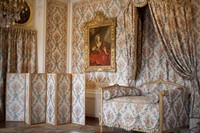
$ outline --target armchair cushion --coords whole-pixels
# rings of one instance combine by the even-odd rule
[[[112,99],[113,102],[130,103],[134,103],[147,104],[158,103],[159,101],[159,94],[157,93],[150,93],[152,94],[148,94],[144,96],[129,96],[117,97]]]
[[[153,93],[149,93],[145,95],[147,98],[150,104],[151,103],[158,103],[160,98],[159,96],[159,92],[151,92]]]
[[[141,95],[141,94],[140,90],[132,87],[115,86],[114,86],[111,87],[106,89],[103,94],[103,98],[106,100],[107,100],[118,97],[127,96],[137,96]]]

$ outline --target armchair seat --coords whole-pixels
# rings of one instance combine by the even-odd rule
[[[127,87],[116,85],[102,88],[102,107],[100,119],[100,125],[104,126],[113,127],[123,128],[130,131],[131,130],[145,132],[165,132],[172,131],[177,128],[188,127],[189,123],[189,93],[188,89],[187,89],[182,86],[175,83],[160,81],[155,82],[149,82],[142,85],[136,88],[132,87]]]
[[[143,100],[137,100],[137,102],[131,102],[131,100],[137,99],[132,97],[134,97],[134,96],[130,96],[130,100],[127,96],[126,98],[120,97],[121,98],[116,98],[109,100],[104,103],[102,111],[103,110],[104,110],[102,116],[103,114],[103,124],[109,127],[118,127],[123,128],[130,131],[131,130],[133,129],[137,131],[143,129],[141,130],[145,132],[148,131],[154,132],[152,131],[157,131],[159,123],[159,104],[154,104],[144,103],[146,99],[143,95]],[[128,98],[128,101],[120,101],[120,99],[124,99],[123,100],[127,99]],[[135,96],[137,97],[139,97],[140,96]]]
[[[128,103],[132,103],[145,104],[152,104],[152,102],[148,96],[125,96],[123,97],[119,97],[112,99],[108,100],[111,102]],[[159,101],[155,102],[158,103],[158,102]]]

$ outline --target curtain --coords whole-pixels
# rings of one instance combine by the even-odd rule
[[[151,0],[149,3],[149,7],[153,21],[156,32],[158,36],[162,43],[162,45],[164,49],[164,53],[173,69],[177,73],[182,77],[189,80],[193,83],[192,94],[192,98],[191,117],[197,116],[200,115],[200,114],[194,114],[194,110],[200,110],[199,108],[195,108],[198,101],[196,100],[195,99],[195,93],[199,91],[199,85],[197,75],[197,67],[196,50],[195,45],[193,41],[192,28],[192,24],[191,1],[189,0],[176,1],[158,0]]]
[[[134,5],[133,1],[131,0],[128,3],[128,5],[124,12],[124,24],[125,30],[126,48],[126,54],[128,65],[127,64],[128,74],[128,81],[130,86],[135,86],[135,82],[137,74],[137,69],[138,59],[137,54],[138,56],[138,44],[137,46],[138,40],[138,31],[139,15],[138,10]]]
[[[36,54],[37,46],[37,33],[35,30],[31,30],[12,28],[1,28],[0,26],[0,121],[4,120],[4,114],[5,100],[6,74],[7,72],[12,73],[28,73],[28,72],[32,73],[36,72],[37,66],[37,62],[36,64],[37,58],[37,52]]]

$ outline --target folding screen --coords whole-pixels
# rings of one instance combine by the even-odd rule
[[[7,73],[7,83],[6,106],[6,121],[24,121],[29,124],[37,124],[46,122],[55,125],[60,124],[71,123],[69,122],[85,125],[85,74],[72,74],[74,75],[68,74],[29,74]]]
[[[24,121],[28,123],[29,124],[34,124],[46,122],[46,116],[45,118],[46,110],[46,74],[30,74],[8,73],[7,76],[7,82],[6,103],[6,121]]]
[[[25,81],[26,75],[24,74],[15,74],[9,73],[8,75],[7,73],[7,78],[6,97],[6,121],[24,121],[24,117],[25,109],[24,111],[25,101],[25,86],[26,82]]]
[[[56,95],[57,90],[56,87],[57,89],[57,84],[56,82],[57,78],[56,74],[47,74],[47,89],[48,87],[47,92],[47,105],[46,120],[47,123],[53,124],[57,123],[56,118],[56,105],[57,101],[56,97],[57,93]]]
[[[47,74],[47,107],[46,118],[46,122],[52,124],[56,125],[59,124],[63,124],[70,123],[71,102],[71,74]]]
[[[29,100],[26,105],[26,109],[27,108],[29,113],[26,113],[26,120],[28,120],[27,123],[31,124],[35,124],[42,123],[46,122],[46,89],[46,81],[47,79],[46,74],[27,74],[27,79],[29,76],[29,85],[26,85],[26,87],[29,87],[25,89],[27,90],[26,94],[29,93],[26,98],[26,101]]]
[[[72,105],[71,101],[72,93],[71,95],[72,91],[72,75],[70,74],[59,74],[57,75],[58,87],[58,95],[57,99],[58,97],[57,105],[58,103],[57,108],[57,118],[58,120],[57,119],[58,124],[70,123],[71,121],[71,103]]]
[[[73,74],[72,77],[72,123],[74,123],[84,125],[85,123],[85,74]]]

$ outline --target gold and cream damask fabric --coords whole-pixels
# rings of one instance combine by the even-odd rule
[[[149,4],[151,15],[156,32],[158,36],[162,43],[161,43],[164,50],[165,57],[167,58],[169,63],[176,73],[182,77],[183,79],[188,80],[192,83],[192,87],[190,87],[191,93],[192,91],[191,100],[191,117],[194,117],[194,110],[200,110],[200,108],[196,108],[195,104],[200,103],[194,100],[196,98],[195,93],[200,92],[199,88],[199,83],[197,75],[197,61],[196,48],[192,32],[192,12],[191,1],[189,0],[184,0],[181,2],[185,4],[173,5],[171,5],[166,2],[159,2],[155,0],[151,0]]]
[[[178,6],[171,6],[166,3],[160,3],[155,0],[151,0],[151,2],[149,5],[151,15],[156,32],[158,36],[162,43],[161,45],[163,46],[165,56],[168,60],[170,64],[173,68],[179,75],[185,79],[193,80],[196,79],[196,72],[197,74],[196,67],[196,60],[197,62],[196,55],[196,51],[195,46],[193,42],[192,29],[192,19],[191,6],[191,2],[187,0],[184,0],[186,5],[177,7]],[[193,88],[193,91],[197,91],[199,89],[197,88]]]
[[[46,72],[49,73],[65,73],[67,69],[67,32],[68,18],[67,20],[68,14],[68,3],[60,0],[47,0],[47,18],[46,23],[47,21],[46,28]]]

